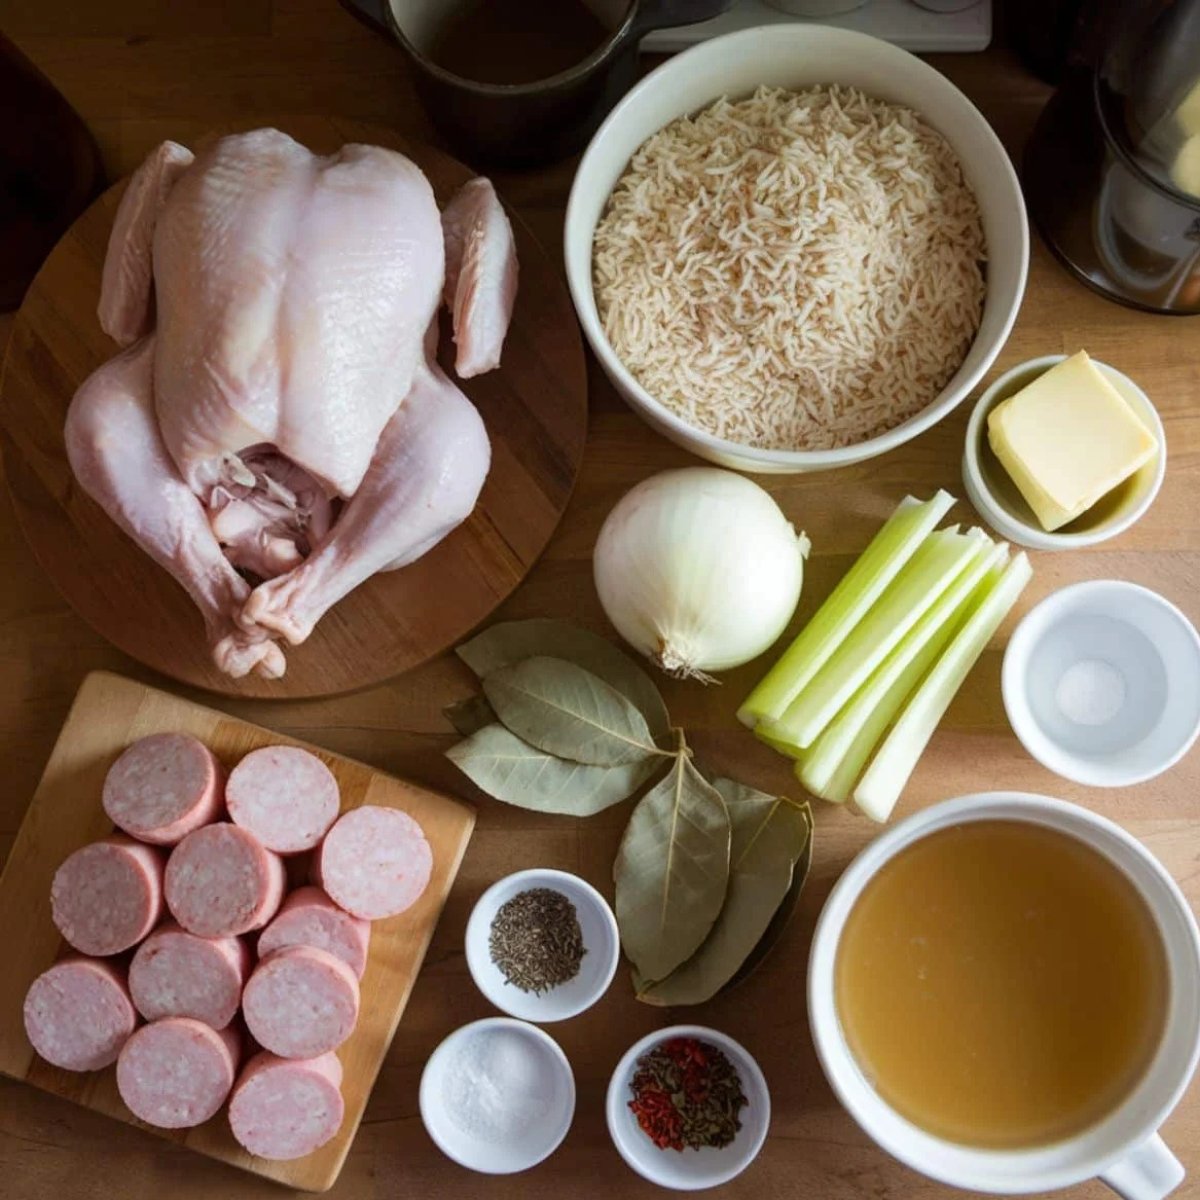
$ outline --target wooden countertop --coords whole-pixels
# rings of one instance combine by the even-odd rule
[[[818,910],[834,879],[874,830],[852,814],[818,804],[815,862],[798,918],[768,963],[742,989],[708,1005],[674,1014],[637,1005],[622,975],[597,1009],[551,1030],[573,1061],[580,1093],[575,1124],[559,1153],[527,1175],[494,1180],[468,1174],[444,1159],[425,1135],[417,1111],[417,1082],[427,1054],[450,1029],[491,1011],[467,975],[460,944],[469,908],[491,879],[520,867],[545,864],[577,871],[611,892],[608,875],[625,808],[582,822],[538,816],[484,801],[475,838],[340,1182],[330,1195],[346,1200],[400,1196],[532,1198],[662,1195],[627,1171],[607,1139],[602,1094],[619,1055],[641,1034],[677,1018],[712,1024],[740,1039],[766,1069],[774,1100],[772,1135],[756,1165],[721,1193],[728,1197],[923,1200],[950,1194],[879,1152],[840,1109],[823,1080],[809,1040],[803,998],[806,950]],[[399,56],[329,0],[56,0],[0,0],[0,25],[50,78],[93,128],[112,179],[129,171],[164,136],[187,142],[213,126],[316,113],[373,120],[430,138]],[[1090,577],[1121,577],[1153,587],[1200,620],[1200,347],[1194,321],[1149,317],[1106,303],[1071,280],[1037,243],[1025,307],[996,370],[1030,356],[1085,348],[1136,378],[1160,407],[1167,429],[1170,469],[1158,504],[1136,528],[1108,547],[1034,559],[1036,574],[1019,611],[1063,584]],[[4,1079],[0,1086],[0,1194],[26,1200],[272,1199],[279,1188]],[[1027,757],[1007,727],[998,693],[1002,635],[979,664],[925,757],[899,811],[965,792],[1000,786],[1063,795],[1115,818],[1148,841],[1196,903],[1200,895],[1200,752],[1154,783],[1115,792],[1091,792],[1056,779]],[[105,644],[69,610],[38,570],[2,498],[0,512],[0,753],[6,766],[0,822],[6,852],[74,694],[86,671],[101,666],[162,683]],[[386,686],[337,700],[280,704],[201,700],[444,790],[471,794],[440,753],[453,741],[439,710],[472,689],[465,668],[448,656]],[[564,614],[603,628],[591,581],[589,555],[600,521],[621,493],[648,473],[693,461],[635,419],[592,365],[590,441],[578,490],[548,552],[499,617]],[[861,467],[769,484],[791,517],[814,537],[807,612],[903,493],[944,486],[961,496],[958,468],[966,407],[907,447]],[[732,713],[757,672],[733,672],[719,688],[667,684],[668,705],[710,767],[765,787],[793,790],[786,766],[742,732]],[[1016,154],[1048,92],[1001,48],[931,60],[974,99]],[[543,171],[492,176],[555,255],[573,163]],[[1163,1132],[1190,1171],[1180,1197],[1200,1197],[1200,1090],[1194,1086]],[[1093,1182],[1073,1191],[1077,1200],[1111,1195]]]

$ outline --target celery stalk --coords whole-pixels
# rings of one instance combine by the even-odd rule
[[[854,803],[869,817],[882,823],[890,815],[918,760],[955,694],[1031,577],[1032,570],[1026,555],[1021,552],[1010,562],[910,698],[902,712],[854,791]]]
[[[855,625],[861,619],[954,504],[954,498],[941,489],[932,499],[923,502],[906,497],[789,647],[742,705],[737,716],[751,728],[761,720],[778,720]]]
[[[768,730],[763,723],[754,728],[755,736],[764,743],[784,755],[796,759],[800,758],[805,752],[799,747],[786,738],[774,736],[773,732]]]
[[[768,732],[802,747],[809,747],[889,654],[949,588],[966,571],[985,554],[992,542],[978,529],[967,535],[949,529],[931,533],[875,604],[838,647],[777,723],[768,723]]]
[[[822,731],[795,772],[809,792],[831,802],[844,802],[877,743],[906,700],[990,587],[1009,556],[1006,544],[989,544],[917,623],[833,721]]]

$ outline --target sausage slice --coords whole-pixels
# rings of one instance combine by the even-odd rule
[[[136,944],[149,933],[161,916],[163,908],[164,855],[161,851],[119,834],[75,850],[57,869],[51,887],[52,920],[71,947],[86,955],[105,956],[119,953]]]

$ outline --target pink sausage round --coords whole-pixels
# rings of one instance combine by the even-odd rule
[[[322,949],[304,946],[281,949],[261,960],[248,981],[242,997],[243,1015],[251,1036],[265,1049],[285,1058],[313,1058],[337,1048],[352,1032],[358,1016],[360,999],[357,976],[342,960]]]
[[[37,1054],[54,1065],[70,1071],[95,1071],[113,1063],[136,1026],[137,1018],[122,969],[106,961],[73,956],[54,964],[34,980],[26,995],[23,1014],[26,1033]]]
[[[142,738],[127,748],[110,768],[103,787],[103,807],[116,826],[137,839],[154,844],[172,845],[194,829],[217,819],[221,809],[224,773],[217,759],[203,743],[187,734],[163,733]]]
[[[52,918],[60,933],[73,948],[87,955],[104,956],[122,952],[143,939],[159,920],[163,909],[163,852],[119,834],[75,850],[57,869],[51,887]]]
[[[262,846],[251,833],[231,823],[218,823],[202,827],[186,836],[172,851],[165,873],[166,903],[173,917],[185,930],[202,937],[227,937],[259,929],[271,919],[282,901],[286,880],[282,859]]]
[[[205,938],[189,933],[174,922],[169,921],[152,932],[136,951],[129,968],[129,988],[135,1006],[146,1020],[154,1021],[167,1017],[191,1017],[217,1029],[226,1027],[238,1011],[243,986],[250,969],[251,955],[248,946],[238,937]]]
[[[365,970],[370,937],[370,923],[355,917],[340,908],[318,887],[306,886],[295,890],[286,897],[277,915],[261,934],[258,943],[258,953],[261,958],[279,949],[294,946],[311,946],[325,950],[344,961],[360,980]]]
[[[255,1056],[245,1067],[230,1096],[229,1119],[234,1138],[251,1154],[280,1161],[302,1157],[324,1145],[339,1131],[344,1115],[344,1104],[340,1089],[343,1068],[335,1054],[327,1053],[312,1059],[285,1059],[265,1051]]]
[[[117,1086],[123,1101],[135,1116],[153,1126],[170,1129],[194,1127],[208,1120],[219,1110],[231,1090],[237,1070],[241,1039],[232,1027],[218,1031],[192,1018],[172,1017],[144,1025],[124,1045],[117,1062]]]
[[[226,790],[226,800],[231,820],[254,834],[266,848],[282,854],[291,854],[311,849],[318,844],[337,817],[340,802],[337,782],[327,766],[314,755],[298,747],[268,746],[251,752],[240,761],[230,775]]]
[[[407,814],[397,809],[364,805],[343,814],[328,833],[317,854],[314,866],[317,881],[335,903],[358,918],[373,920],[396,915],[414,904],[427,887],[432,869],[432,852],[419,824]]]

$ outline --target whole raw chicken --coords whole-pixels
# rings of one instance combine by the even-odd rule
[[[457,375],[467,377],[496,367],[516,294],[517,266],[511,228],[487,179],[466,184],[441,215],[424,174],[403,155],[383,148],[349,144],[332,157],[318,157],[283,133],[268,129],[220,139],[197,156],[171,141],[159,146],[133,176],[116,215],[104,269],[98,316],[105,331],[127,349],[89,376],[72,400],[65,429],[68,454],[77,480],[123,529],[185,588],[202,613],[216,664],[229,675],[281,676],[286,662],[277,638],[300,644],[328,609],[372,574],[405,566],[428,551],[471,514],[490,465],[490,444],[477,410],[436,364],[437,311],[443,296],[453,312]]]

